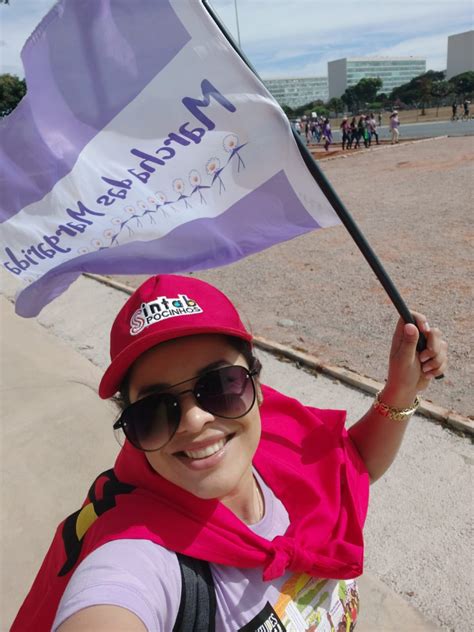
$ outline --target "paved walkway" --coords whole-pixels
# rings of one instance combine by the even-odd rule
[[[99,400],[96,391],[102,368],[107,362],[107,335],[112,317],[127,297],[92,280],[82,278],[62,297],[46,308],[38,320],[25,320],[15,316],[10,302],[2,296],[0,313],[2,354],[1,376],[2,402],[1,450],[2,472],[1,524],[2,612],[1,631],[7,629],[31,582],[59,521],[79,506],[90,482],[97,472],[110,466],[118,449],[110,430],[115,411],[110,403]],[[461,552],[453,570],[448,563],[439,568],[429,560],[423,560],[413,543],[409,522],[415,522],[415,532],[425,528],[425,537],[436,538],[417,505],[424,494],[417,490],[416,480],[409,492],[403,471],[414,457],[410,449],[401,455],[398,470],[378,483],[371,502],[371,516],[367,525],[367,572],[361,580],[361,614],[359,628],[361,632],[432,631],[440,628],[407,602],[420,600],[431,620],[444,621],[445,629],[468,630],[470,594],[466,534],[455,541],[455,549]],[[356,417],[370,404],[367,396],[321,376],[315,377],[262,353],[266,382],[315,405],[349,408]],[[379,579],[382,574],[391,579],[392,556],[399,557],[401,547],[405,549],[403,565],[411,582],[418,574],[423,580],[427,571],[434,579],[437,595],[428,586],[428,605],[420,587],[412,583],[405,600]],[[449,434],[429,421],[415,418],[408,445],[414,443],[415,453],[420,450],[418,428],[431,437]],[[441,481],[432,480],[434,494],[439,493],[443,519],[450,512],[449,499],[454,491],[439,489]],[[466,481],[457,479],[458,501],[468,507],[469,492],[463,491]],[[423,463],[433,478],[438,468],[445,468],[442,457],[435,453],[436,464]],[[464,451],[463,439],[454,436],[455,444],[443,447],[443,452]],[[13,292],[11,280],[1,275],[2,291],[9,297]],[[401,502],[394,509],[393,504],[393,487]],[[454,519],[466,522],[467,508]],[[454,610],[442,608],[455,599]],[[454,476],[453,460],[447,467]],[[448,592],[446,599],[441,595],[441,609],[439,592]],[[442,543],[445,555],[452,552]],[[464,581],[456,586],[458,577],[464,577]],[[451,624],[456,618],[461,627]]]

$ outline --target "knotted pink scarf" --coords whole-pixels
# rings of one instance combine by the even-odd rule
[[[52,544],[32,587],[12,627],[12,632],[31,630],[49,632],[61,597],[75,567],[92,551],[107,542],[118,539],[147,539],[175,551],[216,563],[243,568],[262,567],[264,581],[277,578],[289,570],[323,578],[346,579],[361,575],[363,567],[363,529],[368,503],[369,478],[362,460],[344,428],[345,412],[310,408],[267,387],[263,387],[264,402],[261,408],[262,436],[253,464],[266,483],[283,503],[290,517],[290,525],[286,533],[269,541],[257,535],[218,500],[202,500],[162,478],[149,465],[145,455],[126,443],[115,462],[114,475],[128,489],[109,495],[99,479],[84,506],[90,507],[91,499],[99,517],[91,523],[83,538],[75,514],[59,526]],[[73,562],[69,561],[65,546],[73,517],[73,537],[80,533]]]

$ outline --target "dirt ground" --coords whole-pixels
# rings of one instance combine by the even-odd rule
[[[318,144],[314,143],[311,143],[308,148],[313,158],[319,161],[325,160],[339,156],[346,156],[350,157],[354,154],[364,153],[366,150],[362,142],[360,148],[342,149],[341,142],[335,142],[330,145],[327,151],[326,151],[322,142]],[[391,141],[381,139],[378,147],[391,145]],[[403,144],[409,142],[413,142],[413,139],[400,139],[399,144]]]
[[[450,366],[444,379],[431,385],[425,396],[434,402],[465,415],[474,416],[474,401],[472,352],[474,344],[473,309],[474,258],[473,254],[474,138],[465,137],[430,140],[383,147],[319,163],[385,267],[405,301],[410,307],[426,314],[431,325],[442,329],[450,345]],[[333,364],[346,367],[381,381],[385,379],[390,338],[398,315],[384,291],[343,225],[317,231],[271,248],[226,267],[194,274],[216,285],[232,298],[255,334],[308,352]],[[141,282],[141,277],[120,277],[120,281],[135,285]]]

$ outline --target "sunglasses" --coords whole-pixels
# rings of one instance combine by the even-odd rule
[[[171,386],[164,391],[154,393],[139,400],[125,408],[118,420],[113,425],[114,430],[122,429],[129,442],[141,451],[156,451],[163,447],[172,439],[178,428],[182,413],[179,398],[186,393],[192,393],[198,406],[202,409],[218,417],[226,419],[237,419],[247,414],[253,407],[256,397],[256,390],[254,378],[259,372],[259,366],[251,369],[236,365],[232,365],[211,370],[198,377],[192,378]],[[194,387],[170,394],[169,390],[195,380]]]

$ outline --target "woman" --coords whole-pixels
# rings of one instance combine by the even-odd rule
[[[308,119],[305,124],[305,131],[306,141],[307,145],[311,144],[313,135],[312,132],[312,124],[310,120]]]
[[[374,113],[371,113],[369,118],[368,116],[369,139],[369,147],[371,143],[372,136],[374,136],[376,140],[376,144],[379,145],[379,137],[377,131],[377,125]]]
[[[364,144],[365,147],[368,148],[368,135],[367,130],[366,117],[363,115],[361,115],[358,122],[358,129],[359,139],[361,138],[363,140]]]
[[[392,144],[398,144],[399,140],[399,129],[400,123],[398,115],[398,111],[394,110],[390,116],[391,143]]]
[[[333,142],[331,126],[328,118],[325,118],[324,121],[322,131],[323,136],[325,140],[325,141],[324,147],[327,152],[329,149],[329,147],[332,143]]]
[[[351,133],[350,146],[356,148],[360,147],[360,140],[359,131],[357,123],[356,117],[354,116],[351,121],[350,126]]]
[[[345,150],[347,144],[347,149],[349,149],[351,145],[352,141],[350,131],[350,125],[347,116],[344,116],[340,125],[340,129],[342,134],[342,150]]]
[[[417,404],[417,393],[426,388],[432,378],[442,374],[446,365],[446,345],[438,330],[430,329],[424,316],[416,314],[417,327],[427,336],[427,349],[417,355],[418,328],[399,322],[393,337],[386,385],[368,412],[347,432],[344,428],[344,412],[312,409],[260,383],[260,364],[253,354],[250,336],[233,305],[219,290],[197,279],[167,274],[148,279],[128,300],[116,318],[111,331],[111,363],[100,382],[99,395],[106,399],[118,393],[123,413],[113,427],[124,430],[127,440],[113,468],[96,479],[84,507],[61,524],[37,579],[14,624],[12,631],[128,630],[134,632],[195,628],[174,625],[180,613],[185,578],[177,554],[209,561],[216,607],[215,630],[287,629],[335,629],[355,623],[359,599],[354,578],[362,573],[363,546],[362,529],[368,502],[368,483],[381,477],[395,457],[409,419]]]

